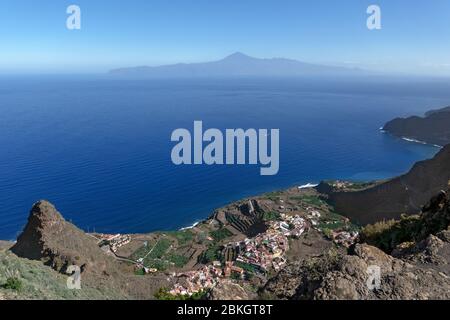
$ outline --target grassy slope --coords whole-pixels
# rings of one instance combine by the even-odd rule
[[[82,290],[69,290],[66,285],[67,277],[54,271],[49,267],[42,264],[41,262],[20,258],[8,251],[0,248],[0,299],[120,299],[127,298],[111,291],[101,291],[97,289],[83,287],[83,282],[81,282],[82,286]],[[19,272],[22,285],[20,290],[5,289],[3,286],[6,282],[7,272]]]

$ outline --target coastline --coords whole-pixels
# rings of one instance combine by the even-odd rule
[[[445,147],[440,145],[430,143],[405,136],[398,136],[384,129],[384,127],[382,127],[379,129],[381,133],[386,134],[388,134],[394,137],[399,138],[405,141],[420,144],[435,147],[441,149]]]
[[[268,193],[275,192],[284,192],[294,188],[298,188],[298,190],[307,189],[311,189],[316,187],[320,184],[318,183],[312,183],[308,182],[308,183],[302,185],[296,186],[292,186],[278,190],[274,190],[267,192],[253,195],[253,196],[242,198],[231,202],[225,205],[226,206],[232,205],[235,203],[241,202],[250,199],[263,196]],[[183,227],[177,229],[177,231],[182,231],[189,230],[194,228],[198,225],[207,221],[210,220],[213,215],[213,214],[203,219],[199,219],[197,220],[193,223],[187,226]],[[214,210],[218,210],[222,208],[217,208]],[[149,233],[152,233],[156,231],[153,231]]]

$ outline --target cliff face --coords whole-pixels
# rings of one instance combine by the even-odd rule
[[[443,146],[450,143],[450,107],[431,111],[426,113],[424,118],[415,116],[407,118],[397,118],[385,124],[383,130],[399,137],[404,137],[426,142],[432,144]]]
[[[317,190],[328,194],[330,202],[334,205],[336,212],[347,216],[354,221],[363,224],[373,223],[385,219],[392,219],[399,218],[401,214],[412,214],[419,213],[422,207],[430,198],[441,190],[446,188],[450,179],[450,145],[446,145],[434,158],[416,163],[410,171],[406,174],[375,186],[359,191],[336,191],[330,186],[324,183],[319,186]]]

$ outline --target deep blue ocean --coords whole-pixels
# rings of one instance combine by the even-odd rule
[[[270,79],[121,80],[100,76],[33,76],[0,76],[0,239],[15,239],[25,224],[31,205],[41,198],[51,201],[66,218],[85,230],[101,232],[147,232],[185,227],[210,215],[214,209],[241,198],[277,189],[333,178],[360,180],[387,178],[407,171],[415,161],[433,157],[438,148],[407,142],[380,132],[379,128],[387,121],[395,117],[422,113],[427,110],[450,105],[450,81],[427,79],[376,78],[371,80]],[[169,138],[175,128],[192,128],[194,120],[202,120],[204,128],[280,128],[280,170],[277,176],[259,176],[259,166],[174,166],[169,155],[174,144]]]

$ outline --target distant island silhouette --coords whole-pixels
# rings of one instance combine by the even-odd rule
[[[169,65],[155,66],[141,66],[126,68],[113,69],[108,73],[118,76],[147,77],[199,77],[222,76],[276,76],[285,77],[308,76],[347,76],[368,74],[368,72],[360,69],[321,65],[302,62],[296,60],[283,58],[276,58],[264,59],[252,57],[242,53],[236,52],[220,60],[216,61],[200,63],[181,63]]]

